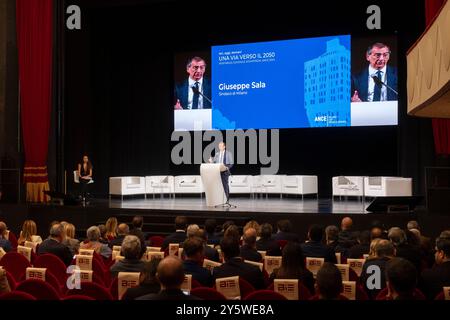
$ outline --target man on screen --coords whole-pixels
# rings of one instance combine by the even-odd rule
[[[225,171],[221,171],[221,178],[224,190],[226,197],[226,202],[228,202],[229,198],[229,187],[228,182],[230,174],[230,169],[232,168],[233,164],[233,158],[231,152],[230,152],[226,150],[226,146],[224,142],[220,142],[218,146],[219,146],[219,150],[220,151],[215,154],[214,158],[210,158],[209,162],[215,163],[219,163],[224,164],[224,165],[226,169]]]
[[[186,66],[186,70],[189,76],[187,79],[180,83],[176,84],[174,96],[175,98],[175,104],[174,108],[177,110],[189,109],[187,110],[200,109],[211,109],[211,104],[202,95],[202,94],[209,98],[211,97],[211,85],[209,80],[204,75],[206,68],[206,62],[200,57],[197,56],[190,59]]]
[[[391,52],[389,46],[383,43],[378,42],[369,47],[366,53],[366,59],[369,63],[368,67],[358,74],[352,76],[352,81],[351,102],[358,102],[387,101],[398,100],[397,94],[392,90],[387,87],[388,86],[397,91],[397,68],[388,65]],[[375,81],[373,77],[377,77],[380,81]]]

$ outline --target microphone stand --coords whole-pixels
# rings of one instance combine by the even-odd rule
[[[384,85],[385,87],[389,89],[393,92],[398,96],[398,92],[388,85],[379,79],[379,77],[378,77],[374,75],[373,77],[372,75],[372,77],[376,84]]]
[[[194,91],[193,92],[197,94],[197,93],[203,97],[205,99],[211,104],[211,108],[212,107],[212,103],[211,99],[210,99],[205,95],[197,88],[196,87],[192,87],[190,88]]]

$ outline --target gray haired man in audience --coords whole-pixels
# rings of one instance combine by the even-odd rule
[[[80,249],[93,249],[93,250],[107,259],[111,256],[112,252],[112,251],[107,245],[100,242],[100,229],[96,226],[91,226],[87,231],[87,239],[80,245]]]
[[[64,226],[58,223],[56,223],[51,226],[50,231],[50,236],[44,241],[39,245],[38,251],[38,255],[41,255],[47,253],[53,254],[60,258],[64,262],[66,266],[70,265],[73,257],[68,247],[62,243],[66,237]]]
[[[121,254],[126,258],[122,260],[115,263],[110,269],[112,277],[116,277],[119,272],[142,272],[145,267],[145,263],[141,259],[141,245],[140,241],[137,237],[132,235],[129,235],[124,238],[121,248]]]

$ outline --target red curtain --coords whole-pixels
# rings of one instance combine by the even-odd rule
[[[51,106],[53,29],[53,0],[16,0],[16,19],[19,69],[21,116],[24,150],[25,154],[24,180],[27,191],[27,201],[36,202],[46,202],[49,198],[44,195],[44,191],[49,190],[47,167],[47,159]]]
[[[450,119],[432,119],[433,135],[434,135],[435,149],[437,155],[450,155]],[[425,0],[425,14],[427,27],[430,24],[446,0]]]

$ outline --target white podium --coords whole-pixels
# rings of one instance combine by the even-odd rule
[[[207,206],[215,206],[224,204],[226,198],[222,183],[220,174],[222,165],[217,163],[205,163],[200,165],[200,173],[205,193],[206,201]]]

